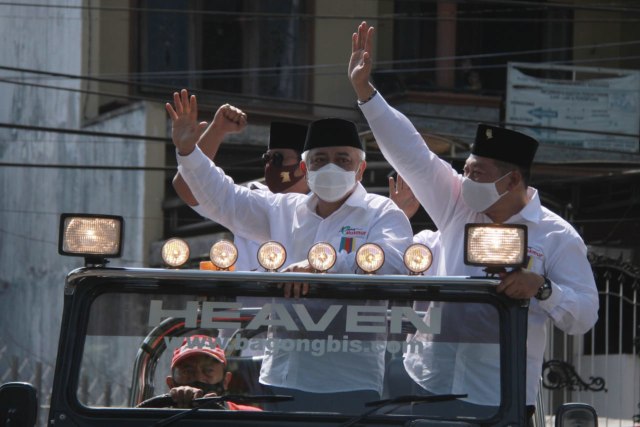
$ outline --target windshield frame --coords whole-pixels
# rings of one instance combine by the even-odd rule
[[[83,420],[105,419],[105,425],[115,418],[140,418],[143,410],[146,420],[166,418],[168,409],[100,408],[86,406],[79,401],[76,392],[79,382],[79,374],[91,305],[99,295],[109,292],[128,293],[196,294],[200,292],[212,293],[212,287],[222,294],[254,296],[267,296],[277,284],[287,280],[323,284],[322,289],[328,295],[339,290],[339,299],[361,299],[364,289],[370,299],[406,299],[435,298],[453,301],[486,302],[496,306],[500,317],[501,373],[501,405],[494,417],[485,421],[489,425],[504,425],[517,423],[524,418],[524,387],[526,352],[526,324],[528,307],[526,301],[512,300],[494,291],[498,281],[484,278],[446,277],[347,275],[324,275],[299,273],[217,272],[192,270],[127,269],[110,268],[101,269],[81,268],[69,274],[65,288],[65,303],[51,407],[51,415],[57,412],[77,414],[80,426]],[[261,413],[234,412],[216,415],[216,419],[248,420],[259,421],[267,426],[273,420],[275,425],[298,422],[320,423],[330,421],[332,426],[339,421],[349,419],[348,415],[318,414],[283,414]],[[366,419],[371,422],[397,419],[400,425],[417,416],[375,416]],[[189,419],[212,421],[205,410]]]

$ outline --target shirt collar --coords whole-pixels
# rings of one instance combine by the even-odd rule
[[[345,205],[356,207],[366,207],[365,198],[367,193],[366,189],[358,182],[355,189],[339,209],[340,209]],[[311,192],[306,202],[307,209],[311,212],[316,212],[317,202],[318,204],[318,196]]]
[[[529,201],[522,210],[510,218],[507,222],[512,223],[526,221],[534,223],[538,223],[540,220],[542,211],[539,196],[537,189],[532,187],[528,187],[527,194]]]
[[[362,186],[360,182],[357,182],[355,189],[349,197],[345,202],[346,205],[357,207],[361,207],[365,206],[364,199],[367,193],[366,189]]]

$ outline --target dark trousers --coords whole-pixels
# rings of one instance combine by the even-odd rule
[[[528,427],[533,427],[534,423],[535,406],[533,405],[527,405],[526,408],[526,415],[528,423]]]

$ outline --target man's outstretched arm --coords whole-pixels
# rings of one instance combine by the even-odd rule
[[[194,140],[206,156],[213,160],[225,136],[229,133],[241,132],[247,125],[247,115],[239,109],[228,104],[222,105],[217,111],[211,124],[207,127],[207,122],[197,122],[197,101],[195,95],[189,96],[187,90],[183,89],[180,93],[174,93],[174,106],[167,102],[166,108],[172,120],[172,139],[180,154],[186,155],[193,151],[193,144]],[[198,202],[181,175],[177,173],[173,180],[173,186],[178,196],[191,207],[197,206]],[[180,147],[189,152],[182,153]]]

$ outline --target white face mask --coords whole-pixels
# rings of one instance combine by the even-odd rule
[[[510,174],[512,172],[509,172],[495,181],[488,183],[483,183],[477,182],[465,177],[463,180],[462,189],[462,197],[466,204],[473,210],[480,213],[484,212],[501,198],[508,193],[508,190],[501,194],[499,194],[495,184]]]
[[[316,171],[307,170],[307,176],[308,184],[311,191],[324,201],[329,202],[334,202],[340,200],[350,191],[356,186],[356,171],[346,171],[333,163],[329,163]]]

